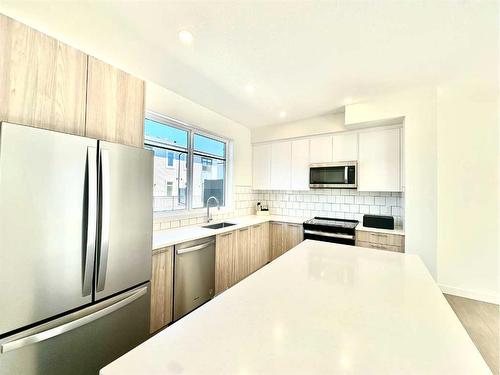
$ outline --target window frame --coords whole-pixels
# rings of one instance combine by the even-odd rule
[[[186,214],[197,213],[204,211],[206,207],[193,208],[193,176],[194,156],[196,155],[225,161],[224,176],[224,206],[220,206],[221,208],[229,208],[229,192],[228,188],[229,184],[229,163],[230,159],[229,150],[231,139],[223,138],[215,134],[188,124],[170,117],[150,111],[145,111],[144,121],[147,119],[164,125],[173,127],[187,132],[187,148],[149,140],[148,141],[144,130],[144,146],[151,146],[160,148],[167,151],[170,149],[176,151],[187,153],[186,178],[187,178],[186,191],[186,209],[154,211],[154,215],[165,216],[181,216]],[[224,143],[225,156],[223,157],[194,150],[194,135],[196,134]]]

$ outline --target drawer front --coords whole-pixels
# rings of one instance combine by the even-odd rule
[[[355,245],[358,246],[370,248],[374,249],[391,251],[395,252],[399,252],[403,253],[404,251],[403,247],[390,245],[372,243],[358,240]]]
[[[385,233],[374,232],[364,231],[357,231],[356,236],[359,241],[372,243],[375,244],[403,247],[404,242],[402,237],[404,236]]]

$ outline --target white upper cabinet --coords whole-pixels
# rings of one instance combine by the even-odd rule
[[[291,141],[283,142],[272,143],[271,148],[271,189],[276,190],[281,190],[290,189],[291,171]]]
[[[320,163],[331,162],[333,161],[332,148],[332,136],[331,135],[327,136],[322,136],[314,137],[310,138],[310,163]]]
[[[333,149],[333,162],[349,161],[353,161],[357,160],[358,156],[358,133],[344,133],[333,135],[333,141],[332,139]]]
[[[290,186],[292,190],[309,190],[309,168],[310,160],[309,162],[310,149],[309,145],[310,143],[309,139],[301,139],[292,141],[291,148],[291,186]]]
[[[259,189],[261,190],[270,188],[271,178],[271,144],[258,144],[253,146],[253,160],[252,173],[253,177],[252,182],[253,189]]]
[[[401,181],[401,129],[387,129],[366,131],[359,133],[358,179],[358,191],[387,191],[396,192],[402,190]]]

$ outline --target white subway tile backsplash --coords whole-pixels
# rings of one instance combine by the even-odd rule
[[[214,220],[230,219],[232,217],[254,214],[256,203],[260,202],[270,208],[271,214],[301,217],[306,218],[315,216],[362,220],[364,214],[391,215],[395,217],[396,225],[402,226],[404,219],[404,198],[402,193],[378,192],[359,192],[353,189],[321,189],[305,191],[253,191],[250,186],[235,186],[232,205],[233,209],[229,212],[219,213],[215,210],[212,211]],[[188,217],[176,218],[166,216],[161,218],[155,218],[153,227],[154,231],[189,225],[201,224],[205,222],[205,211]]]
[[[343,198],[345,204],[354,204],[354,196],[344,196]]]

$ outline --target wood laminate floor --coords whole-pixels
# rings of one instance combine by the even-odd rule
[[[483,357],[494,374],[500,374],[499,363],[500,352],[499,343],[499,313],[500,315],[499,305],[492,304],[451,295],[445,294],[447,300]]]

